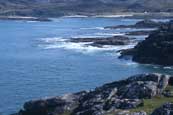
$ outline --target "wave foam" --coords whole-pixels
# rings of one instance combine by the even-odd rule
[[[124,33],[94,33],[94,35],[81,35],[75,36],[71,36],[71,38],[93,38],[104,37],[102,38],[107,37],[118,36],[122,36],[126,34]]]
[[[126,49],[134,47],[135,44],[126,45],[124,46],[125,45],[121,46],[116,46],[104,45],[103,47],[99,47],[88,45],[91,43],[87,42],[89,43],[78,43],[68,42],[67,39],[64,39],[55,37],[53,38],[44,38],[40,39],[45,43],[39,45],[41,48],[46,49],[58,49],[60,48],[70,50],[74,50],[78,52],[87,53],[102,51],[116,51],[124,49]],[[118,53],[117,54],[118,56]]]
[[[105,36],[122,36],[126,34],[122,33],[95,33],[96,35]]]
[[[163,67],[163,69],[173,69],[173,67],[169,66],[165,66],[167,67]]]
[[[79,35],[77,36],[73,36],[70,38],[96,38],[101,37],[103,36],[97,35]]]
[[[126,17],[130,17],[134,15],[132,14],[118,14],[114,15],[97,15],[93,17],[96,17],[101,18],[99,17],[104,18],[113,18]]]
[[[82,30],[104,30],[104,27],[89,27],[87,28],[79,28]]]
[[[55,37],[51,38],[52,37],[48,38],[41,38],[40,40],[46,43],[50,43],[59,42],[64,42],[68,39],[63,39],[60,37]]]

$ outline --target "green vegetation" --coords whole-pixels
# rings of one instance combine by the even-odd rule
[[[123,110],[126,111],[127,111],[128,114],[128,111],[132,113],[133,112],[137,112],[144,111],[148,113],[146,114],[151,114],[155,109],[159,107],[163,104],[167,102],[172,102],[173,104],[173,97],[156,96],[156,97],[151,98],[153,99],[143,99],[144,105],[140,107],[128,110]],[[115,115],[117,113],[121,112],[122,110],[117,110],[113,112],[111,112],[105,115]],[[166,86],[168,87],[164,90],[168,90],[172,92],[173,92],[173,87],[171,86]],[[70,112],[67,112],[62,115],[70,115]]]
[[[155,109],[159,107],[163,104],[167,102],[173,102],[173,97],[155,97],[151,99],[146,99],[142,100],[144,101],[144,106],[139,107],[134,109],[126,110],[132,113],[134,112],[138,112],[143,111],[147,112],[147,114],[151,114]],[[115,115],[115,114],[120,112],[123,110],[117,110],[108,114],[105,115]],[[124,111],[126,111],[125,109]]]
[[[143,99],[144,105],[140,107],[128,110],[128,111],[132,113],[133,112],[137,112],[144,111],[148,113],[146,114],[151,114],[154,110],[162,105],[167,102],[172,102],[173,104],[173,97],[155,96],[157,97],[153,97],[152,99]],[[168,90],[172,92],[173,92],[173,87],[171,86],[167,86],[167,89],[166,87],[165,91]],[[112,112],[108,114],[105,115],[114,115],[122,110],[118,110],[113,112]]]
[[[148,113],[149,114],[153,111],[155,111],[153,110],[159,107],[163,104],[167,102],[173,102],[173,97],[155,97],[151,99],[144,99],[144,106],[140,107],[130,110],[130,112],[135,112],[144,111]]]

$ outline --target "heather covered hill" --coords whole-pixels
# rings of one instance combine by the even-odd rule
[[[99,14],[106,13],[125,12],[142,12],[146,11],[157,12],[164,11],[168,12],[172,12],[173,8],[173,1],[171,0],[5,0],[1,0],[0,3],[0,15],[15,15],[44,16],[57,16],[62,15],[81,14]]]

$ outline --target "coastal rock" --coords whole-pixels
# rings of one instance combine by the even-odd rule
[[[151,34],[143,41],[137,44],[134,49],[127,50],[124,52],[122,52],[122,56],[121,57],[127,56],[128,55],[132,55],[132,60],[140,63],[149,64],[155,64],[164,65],[168,66],[173,65],[173,37],[172,39],[173,33],[173,21],[169,21],[171,22],[164,24],[157,30]]]
[[[96,100],[98,101],[89,100],[91,101],[86,101],[82,103],[81,104],[80,106],[73,111],[72,115],[101,115],[107,112],[108,111],[112,111],[117,109],[121,109],[125,110],[126,109],[130,109],[138,107],[143,105],[143,101],[138,99],[112,99],[110,100],[100,101]]]
[[[39,100],[26,102],[24,105],[24,111],[22,110],[18,113],[21,113],[18,115],[52,115],[61,114],[65,112],[66,111],[70,111],[74,109],[78,104],[80,102],[78,102],[80,97],[86,93],[87,92],[80,92],[78,93],[72,94],[68,94],[61,97],[57,97],[45,99],[41,99]]]
[[[122,36],[112,36],[114,37],[100,38],[74,38],[70,39],[69,43],[70,42],[80,43],[84,42],[85,43],[89,43],[88,45],[96,46],[101,47],[104,45],[126,45],[132,42],[132,40],[135,40],[133,39],[129,39],[128,37]]]
[[[142,75],[139,75],[128,78],[127,80],[130,84],[127,85],[120,88],[119,91],[121,98],[136,99],[151,98],[157,95],[161,95],[163,91],[166,87],[168,84],[169,78],[170,76],[163,75],[165,76],[158,74],[146,74]]]
[[[145,28],[157,28],[162,25],[162,22],[158,22],[146,19],[147,20],[144,20],[140,21],[133,25],[125,25],[111,26],[105,27],[105,29],[112,29],[125,28],[138,28],[136,29]]]
[[[153,32],[151,30],[149,31],[147,30],[143,31],[145,30],[141,31],[137,31],[127,32],[126,35],[139,36],[144,35],[148,35]]]
[[[170,77],[169,82],[169,84],[173,86],[173,77]]]
[[[169,75],[155,74],[139,74],[130,77],[124,80],[117,81],[110,83],[104,85],[93,90],[88,92],[84,91],[77,93],[64,95],[64,96],[38,100],[26,102],[24,105],[24,109],[19,112],[19,115],[52,115],[63,114],[66,112],[70,112],[71,115],[103,115],[108,112],[121,109],[121,110],[132,109],[138,107],[143,106],[143,99],[146,99],[151,98],[158,95],[162,95],[163,91],[167,87],[170,76]],[[144,114],[140,114],[138,115],[142,115]]]
[[[122,98],[138,99],[139,97],[139,99],[146,98],[150,98],[156,95],[157,95],[157,83],[153,82],[149,81],[151,82],[147,82],[139,81],[138,82],[134,82],[130,84],[125,87],[124,87],[121,89],[119,89],[123,92],[121,96],[122,96]]]
[[[128,115],[147,115],[147,113],[143,111],[139,112],[133,112],[135,113],[125,114]]]
[[[154,111],[151,115],[173,115],[173,103],[167,103],[163,105],[155,110]]]
[[[158,27],[163,23],[154,21],[146,19],[145,20],[137,22],[135,25],[135,26],[139,28],[144,28],[142,27],[147,28],[153,28]]]

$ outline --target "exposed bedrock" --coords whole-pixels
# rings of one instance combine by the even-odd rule
[[[155,96],[158,96],[163,94],[163,92],[167,86],[170,81],[172,77],[168,75],[156,74],[139,74],[130,77],[124,80],[114,82],[106,84],[91,91],[84,91],[72,94],[68,94],[63,96],[52,97],[54,98],[43,99],[26,102],[24,105],[24,109],[20,110],[21,111],[17,114],[20,115],[61,115],[67,113],[69,113],[69,115],[103,115],[107,113],[108,112],[121,109],[121,110],[132,109],[138,107],[143,106],[143,99],[149,99]],[[145,112],[141,112],[139,115],[145,115]],[[138,115],[137,113],[132,114],[134,115]]]

